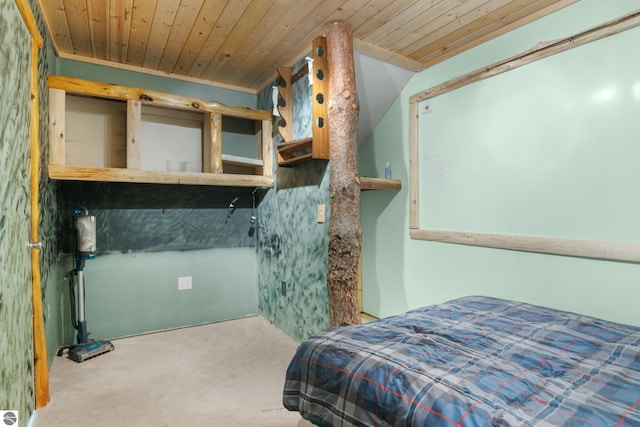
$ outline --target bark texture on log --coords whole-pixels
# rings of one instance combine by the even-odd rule
[[[351,31],[346,22],[331,22],[326,28],[327,50],[329,77],[328,112],[330,155],[330,186],[331,210],[329,226],[327,285],[328,289],[330,322],[331,326],[340,326],[360,323],[357,286],[358,282],[358,267],[361,249],[360,210],[360,186],[357,165],[357,128],[359,105],[356,89],[353,54],[353,43]]]

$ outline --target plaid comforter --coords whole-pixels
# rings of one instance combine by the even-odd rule
[[[464,297],[450,302],[411,311],[405,314],[351,327],[336,328],[315,335],[300,345],[288,368],[283,396],[286,409],[299,411],[304,418],[323,426],[427,426],[431,427],[516,426],[640,426],[640,328],[617,324],[595,318],[522,303],[486,297]]]

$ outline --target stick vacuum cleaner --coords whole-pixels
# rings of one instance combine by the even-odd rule
[[[69,358],[79,363],[108,352],[114,350],[113,344],[108,341],[97,341],[89,338],[85,317],[85,295],[84,270],[86,260],[95,258],[96,248],[96,221],[95,216],[90,216],[86,208],[75,208],[74,213],[75,226],[77,233],[77,243],[75,253],[75,268],[71,276],[70,285],[72,323],[77,332],[77,343],[69,346]]]

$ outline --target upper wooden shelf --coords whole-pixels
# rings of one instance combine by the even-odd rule
[[[360,177],[361,191],[372,190],[399,190],[402,188],[402,184],[400,180],[392,179],[375,178],[365,177]]]
[[[265,187],[273,185],[272,168],[273,149],[272,132],[272,115],[270,111],[230,106],[221,103],[155,91],[58,76],[49,76],[50,153],[48,169],[51,179],[226,186]],[[226,118],[249,122],[245,125],[251,132],[242,131],[232,135],[232,150],[249,135],[248,147],[250,156],[223,153],[223,122]],[[187,153],[189,146],[198,161],[172,158],[179,152],[181,157]],[[83,122],[96,116],[104,118],[98,127]],[[155,123],[159,123],[152,136],[142,133],[143,123],[148,133]],[[79,116],[87,108],[93,116]],[[68,103],[72,101],[76,104],[71,111]],[[234,173],[225,173],[225,164]],[[163,152],[161,147],[170,147]],[[108,123],[103,130],[102,123]]]

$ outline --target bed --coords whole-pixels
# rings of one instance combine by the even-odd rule
[[[283,394],[284,406],[319,426],[427,426],[431,427],[512,426],[640,426],[640,328],[524,303],[474,295],[410,311],[402,315],[381,319],[362,325],[334,328],[314,335],[300,345],[288,367]]]

